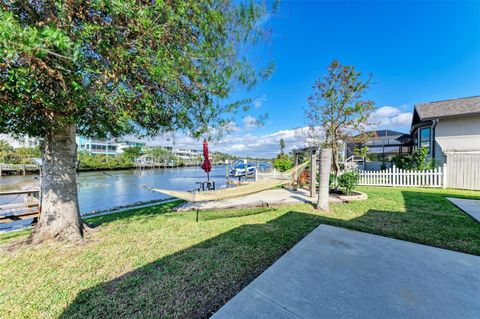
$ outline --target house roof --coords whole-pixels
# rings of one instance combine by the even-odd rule
[[[480,96],[469,97],[440,101],[419,104],[415,105],[415,109],[421,121],[447,117],[452,117],[475,114],[480,114]]]
[[[396,136],[401,136],[405,134],[404,132],[400,132],[391,130],[377,130],[371,132],[376,135],[373,136],[379,137]]]
[[[377,130],[373,131],[366,131],[365,133],[369,135],[370,139],[380,138],[389,137],[394,137],[396,138],[404,135],[407,133],[391,130]],[[355,136],[356,138],[364,134],[360,134]]]

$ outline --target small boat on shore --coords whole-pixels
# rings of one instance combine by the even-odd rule
[[[231,169],[229,173],[230,177],[239,177],[254,176],[256,171],[256,165],[252,163],[250,164],[241,162],[237,163],[234,162],[233,168]]]

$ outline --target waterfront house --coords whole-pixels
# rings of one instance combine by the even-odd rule
[[[78,147],[78,151],[84,151],[93,154],[113,155],[117,155],[117,146],[116,142],[109,140],[98,139],[81,136],[76,135],[76,142]]]
[[[6,142],[14,148],[27,148],[38,147],[40,144],[40,139],[38,138],[32,137],[25,135],[18,136],[14,136],[10,134],[0,134],[0,140],[2,140]]]
[[[136,147],[144,148],[146,145],[146,143],[138,141],[131,140],[127,140],[123,139],[124,140],[116,140],[116,147],[117,145],[116,153],[119,154],[123,153],[123,152],[125,148]]]
[[[125,148],[132,147],[144,147],[145,143],[137,141],[127,140],[114,140],[98,139],[81,136],[76,135],[76,142],[78,146],[78,151],[85,151],[93,154],[114,155],[118,155],[122,153]]]

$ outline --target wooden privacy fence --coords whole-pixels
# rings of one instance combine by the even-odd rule
[[[380,171],[357,171],[360,177],[359,185],[380,186],[407,186],[430,187],[440,187],[447,188],[447,170],[446,165],[434,169],[418,171],[420,170],[406,170],[400,169],[394,166],[388,169]]]

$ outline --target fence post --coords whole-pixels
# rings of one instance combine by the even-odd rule
[[[395,187],[396,185],[396,166],[394,165],[393,164],[391,168],[392,176],[392,187]]]
[[[445,162],[443,165],[442,175],[443,177],[443,187],[444,189],[447,188],[447,165]]]

